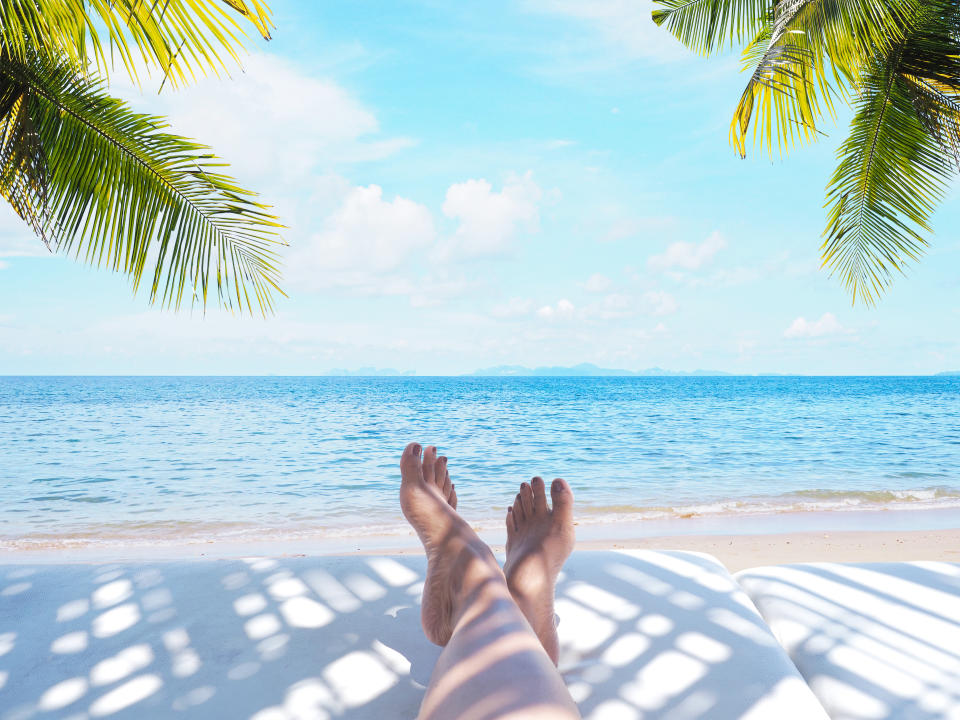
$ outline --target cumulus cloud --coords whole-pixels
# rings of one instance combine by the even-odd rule
[[[580,47],[580,70],[595,70],[606,69],[621,62],[639,59],[649,59],[661,61],[669,59],[685,59],[682,45],[676,42],[672,36],[658,28],[651,20],[652,2],[631,0],[524,0],[523,6],[527,11],[567,17],[575,21],[579,28],[585,25],[592,28],[600,37],[606,47],[606,53],[591,52],[590,48]]]
[[[376,185],[352,188],[346,195],[340,207],[327,218],[321,231],[301,242],[290,252],[286,275],[302,287],[363,286],[376,282],[379,276],[396,269],[418,250],[422,250],[434,243],[435,233],[432,216],[426,207],[411,200],[398,196],[390,200],[384,198],[382,189]]]
[[[298,182],[318,168],[327,168],[336,163],[359,161],[383,157],[413,143],[410,138],[380,138],[378,121],[373,113],[336,82],[310,74],[290,61],[269,53],[253,53],[243,59],[243,70],[228,78],[204,78],[195,84],[173,92],[165,91],[158,96],[153,91],[156,80],[146,83],[143,94],[122,78],[124,73],[115,73],[116,82],[113,89],[139,107],[169,117],[174,132],[190,136],[208,144],[231,164],[231,171],[246,181],[255,181],[259,187]]]
[[[809,321],[803,317],[796,318],[783,334],[785,338],[814,338],[840,334],[846,332],[843,327],[832,313],[826,312],[817,321]]]
[[[501,190],[497,193],[486,179],[473,179],[451,185],[448,190],[442,208],[444,215],[459,222],[453,240],[457,249],[466,255],[474,256],[499,253],[506,249],[520,232],[536,232],[539,228],[539,203],[543,195],[542,190],[533,180],[531,171],[522,176],[510,175]]]
[[[674,297],[668,293],[663,291],[649,291],[643,294],[643,302],[648,313],[655,316],[663,316],[671,314],[677,311],[677,303]]]
[[[530,314],[533,309],[533,301],[529,299],[514,297],[505,303],[494,306],[491,311],[491,315],[498,318],[509,318],[518,317]]]
[[[561,299],[554,306],[548,305],[544,306],[537,310],[537,315],[542,318],[547,319],[567,318],[573,316],[575,312],[575,306],[569,300]]]
[[[667,316],[677,311],[677,303],[674,297],[667,292],[651,290],[639,295],[620,293],[611,293],[590,304],[582,309],[581,313],[582,317],[604,320],[612,320],[640,315],[655,316]]]
[[[583,286],[587,292],[596,293],[601,293],[607,291],[611,286],[611,280],[603,274],[597,273],[593,273],[587,280]]]
[[[45,256],[49,257],[50,253],[45,244],[13,210],[5,200],[0,200],[0,257]]]
[[[702,243],[693,243],[680,241],[673,243],[661,254],[651,256],[647,262],[648,268],[658,271],[674,269],[693,270],[699,269],[710,262],[718,252],[726,247],[727,243],[721,234],[716,231],[710,234]]]
[[[607,294],[597,302],[593,303],[584,309],[583,314],[588,317],[609,320],[631,316],[637,313],[637,303],[631,296],[620,293]]]

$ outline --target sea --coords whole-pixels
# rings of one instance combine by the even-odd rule
[[[481,531],[498,531],[520,483],[535,475],[565,478],[575,491],[578,529],[598,533],[629,527],[653,533],[775,531],[783,527],[842,529],[864,523],[910,529],[957,524],[960,514],[960,377],[464,377],[0,377],[0,549],[233,542],[268,539],[303,540],[410,537],[398,507],[399,455],[409,441],[432,444],[448,456],[462,514]]]

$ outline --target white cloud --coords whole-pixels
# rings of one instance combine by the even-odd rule
[[[396,269],[418,251],[422,251],[434,242],[435,232],[431,214],[425,206],[399,196],[391,200],[384,199],[382,189],[376,185],[352,188],[346,195],[339,209],[327,218],[321,231],[299,243],[289,253],[285,275],[302,287],[315,288],[334,286],[368,286],[382,280],[383,275]]]
[[[44,243],[14,211],[5,200],[0,199],[0,257],[25,257],[50,256],[50,252]]]
[[[607,291],[611,286],[611,280],[602,274],[598,273],[593,273],[587,280],[583,286],[587,292],[596,293],[601,293]]]
[[[542,318],[547,319],[565,318],[573,316],[575,311],[575,306],[569,300],[561,299],[554,306],[546,305],[537,310],[537,315]]]
[[[832,313],[826,312],[817,321],[809,321],[802,317],[796,318],[783,334],[785,338],[814,338],[838,334],[847,332]]]
[[[380,132],[375,114],[334,81],[309,74],[290,61],[269,53],[255,53],[243,58],[243,69],[229,78],[206,77],[193,85],[173,92],[166,89],[158,96],[154,91],[159,79],[144,83],[143,94],[123,78],[124,73],[115,73],[113,89],[139,107],[169,117],[174,132],[192,137],[212,146],[215,152],[231,164],[230,171],[246,181],[257,183],[259,189],[296,183],[318,168],[328,168],[335,163],[360,161],[384,157],[413,143],[409,138],[374,138]]]
[[[507,302],[493,307],[491,311],[492,316],[498,318],[510,318],[528,315],[533,309],[533,301],[529,299],[514,297]]]
[[[663,291],[649,291],[643,294],[643,301],[648,313],[657,316],[663,316],[671,314],[677,311],[677,302],[673,296]]]
[[[631,316],[637,313],[637,302],[629,295],[618,293],[613,293],[605,296],[598,302],[593,303],[583,310],[583,314],[588,317],[609,320]]]
[[[648,0],[549,0],[525,0],[522,5],[527,11],[562,16],[574,20],[579,27],[589,26],[599,35],[611,57],[605,58],[579,44],[580,64],[584,70],[600,70],[625,61],[648,59],[661,61],[689,58],[690,53],[666,29],[657,27],[650,18],[654,5]],[[615,107],[611,112],[619,112]]]
[[[543,195],[538,185],[533,181],[531,171],[522,176],[510,175],[500,192],[495,192],[489,182],[483,179],[473,179],[451,185],[447,191],[442,210],[447,217],[458,220],[459,224],[454,237],[455,249],[469,256],[496,254],[505,250],[521,231],[536,232],[539,228],[539,216],[538,205]]]
[[[581,315],[586,318],[593,318],[601,320],[612,320],[640,315],[657,316],[665,316],[677,311],[677,302],[673,296],[666,292],[650,290],[640,295],[633,295],[622,293],[611,293],[583,308]]]
[[[720,232],[714,231],[701,244],[679,241],[668,246],[664,253],[652,256],[647,260],[648,267],[654,270],[666,270],[674,268],[680,268],[686,270],[696,270],[709,263],[718,252],[728,245]]]

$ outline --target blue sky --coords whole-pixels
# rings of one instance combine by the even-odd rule
[[[231,316],[220,311],[160,311],[131,293],[126,278],[48,254],[5,208],[0,214],[0,373],[245,373],[314,374],[334,368],[389,367],[426,374],[454,374],[499,364],[566,365],[589,361],[605,367],[809,373],[924,373],[960,368],[960,205],[955,188],[937,216],[930,251],[874,308],[853,307],[844,288],[818,266],[824,192],[848,118],[842,115],[820,143],[774,160],[757,151],[741,162],[726,142],[729,119],[744,84],[736,54],[706,60],[692,56],[649,21],[650,5],[624,0],[512,0],[481,3],[399,2],[302,3],[274,0],[276,29],[272,43],[252,42],[242,71],[174,93],[139,92],[116,74],[114,90],[145,110],[169,115],[176,130],[212,144],[243,182],[261,192],[287,223],[285,298],[270,319]]]

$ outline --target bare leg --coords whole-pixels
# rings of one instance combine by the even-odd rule
[[[559,653],[559,643],[555,624],[554,601],[556,580],[564,562],[574,548],[573,495],[567,483],[561,479],[555,479],[551,485],[552,509],[548,507],[544,480],[535,476],[530,483],[523,483],[513,505],[508,511],[506,520],[507,530],[506,557],[504,571],[511,594],[539,638],[551,660],[556,664]]]
[[[429,564],[423,598],[422,619],[427,638],[446,646],[435,667],[419,715],[424,720],[496,720],[508,718],[566,720],[580,717],[559,673],[511,595],[505,577],[488,547],[456,512],[445,459],[436,458],[436,448],[428,447],[421,458],[421,447],[413,442],[406,448],[401,459],[402,481],[400,495],[403,512],[423,542]]]

